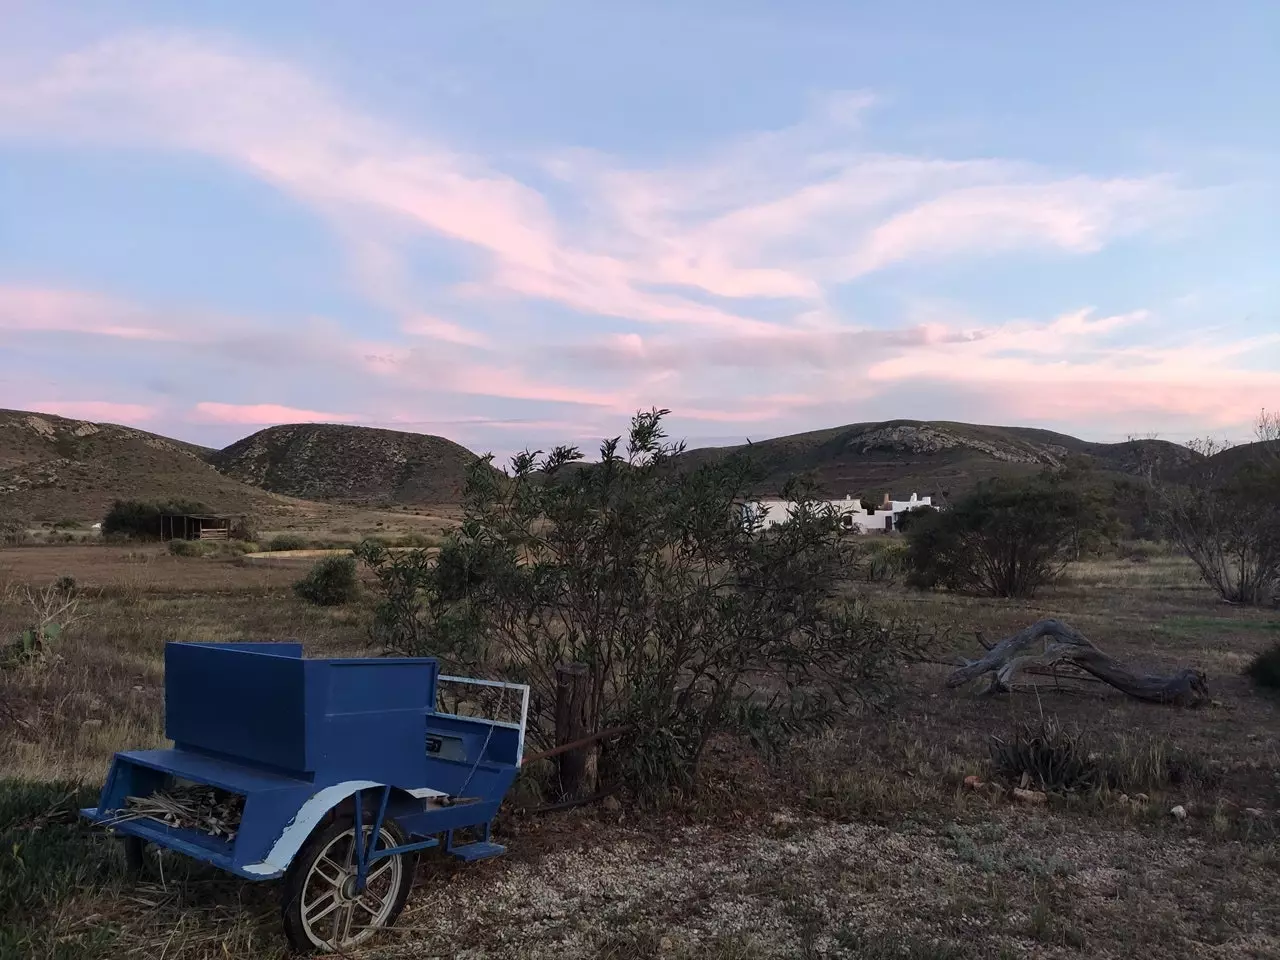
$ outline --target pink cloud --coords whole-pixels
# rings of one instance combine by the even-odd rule
[[[255,425],[272,425],[305,422],[351,423],[359,421],[363,418],[356,414],[315,411],[274,404],[233,404],[217,402],[198,402],[194,408],[197,419],[207,422],[226,424]]]
[[[160,326],[155,322],[158,318],[141,308],[98,295],[57,289],[0,285],[0,330],[19,333],[77,333],[132,340],[175,340],[180,338],[177,331]]]
[[[411,336],[431,338],[445,342],[468,346],[482,347],[490,344],[490,339],[482,333],[470,330],[455,323],[425,314],[417,313],[408,316],[401,324],[401,331]]]
[[[159,412],[155,406],[99,400],[29,400],[23,399],[21,408],[65,417],[70,419],[129,424],[152,420]]]

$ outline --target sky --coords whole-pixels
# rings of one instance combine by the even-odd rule
[[[271,424],[320,420],[434,433],[497,455],[621,434],[637,409],[670,408],[669,432],[695,446],[729,444],[849,423],[904,418],[1038,426],[1101,441],[1141,436],[1245,438],[1260,409],[1280,409],[1280,7],[1273,2],[1074,4],[718,0],[401,2],[0,2],[0,406],[120,423],[218,447]]]

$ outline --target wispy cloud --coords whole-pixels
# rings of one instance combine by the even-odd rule
[[[101,400],[32,399],[23,397],[22,408],[78,420],[127,424],[143,423],[154,419],[160,410],[152,405],[125,403]]]
[[[60,289],[0,285],[0,333],[72,333],[131,340],[159,341],[181,339],[181,334],[153,312],[106,296]]]
[[[309,422],[336,423],[353,423],[364,419],[361,415],[349,413],[336,413],[302,409],[273,403],[255,404],[236,404],[206,401],[197,403],[193,408],[194,418],[199,421],[227,424],[259,426]]]

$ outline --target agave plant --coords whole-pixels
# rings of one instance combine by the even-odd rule
[[[1064,729],[1054,718],[1021,724],[1008,739],[991,737],[991,762],[996,773],[1011,780],[1026,781],[1047,792],[1054,791],[1061,792],[1092,788],[1103,785],[1105,774],[1091,757],[1081,734]]]

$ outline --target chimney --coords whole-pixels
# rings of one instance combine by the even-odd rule
[[[882,508],[887,509],[891,507],[891,500],[890,493],[885,492],[883,501]]]

